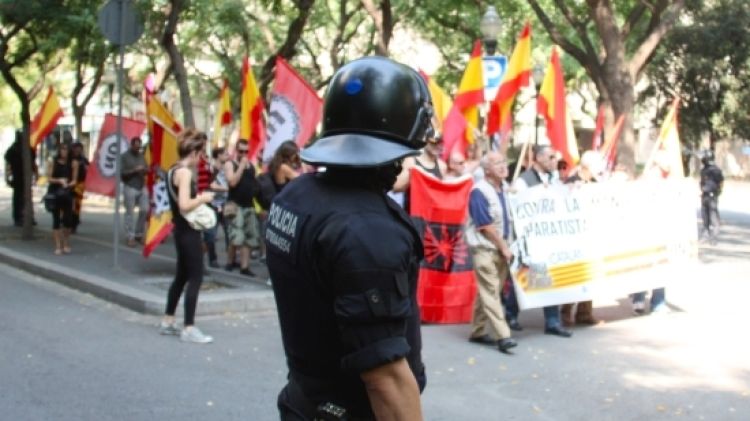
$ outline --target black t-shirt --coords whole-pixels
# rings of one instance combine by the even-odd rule
[[[12,184],[13,187],[22,186],[24,177],[23,168],[22,152],[19,142],[14,142],[6,151],[4,158],[11,168],[11,174],[13,179]],[[30,149],[31,164],[34,169],[35,153],[34,149]]]
[[[705,165],[701,170],[700,186],[702,194],[708,194],[717,195],[721,193],[721,187],[724,179],[722,171],[714,164]]]
[[[234,187],[230,187],[228,193],[228,199],[234,202],[239,206],[245,208],[253,207],[253,199],[258,193],[259,189],[254,166],[249,164],[243,172],[240,180]],[[239,164],[232,162],[234,169],[237,170]]]
[[[266,233],[267,261],[275,295],[291,382],[295,382],[312,403],[332,402],[344,407],[354,416],[371,417],[370,403],[359,373],[406,357],[421,387],[425,385],[424,368],[421,359],[420,319],[416,298],[417,273],[422,254],[422,245],[417,232],[402,209],[386,195],[336,183],[324,174],[307,174],[292,181],[275,197],[268,216]]]

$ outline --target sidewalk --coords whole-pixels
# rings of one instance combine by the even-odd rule
[[[173,278],[176,264],[174,247],[171,236],[147,258],[143,258],[140,246],[135,248],[126,247],[121,233],[117,268],[114,267],[113,232],[113,211],[111,202],[101,198],[85,199],[79,232],[71,237],[72,254],[54,256],[51,232],[51,217],[40,204],[41,190],[35,192],[35,216],[38,224],[34,229],[34,241],[21,241],[21,228],[13,226],[11,216],[10,189],[4,186],[0,190],[0,261],[34,274],[60,283],[139,312],[151,314],[162,314],[165,306],[167,290]],[[275,309],[272,291],[266,284],[268,273],[265,266],[254,260],[251,264],[251,270],[256,274],[256,278],[240,275],[237,271],[229,272],[222,269],[208,269],[204,278],[197,311],[199,315],[220,314],[232,312],[262,311]],[[222,268],[226,260],[222,238],[216,243]],[[180,304],[178,314],[183,310]]]
[[[51,217],[40,205],[42,190],[37,190],[35,196],[35,213],[38,224],[34,231],[35,240],[21,241],[21,228],[12,226],[10,207],[11,190],[3,185],[0,189],[0,261],[136,311],[149,314],[162,314],[165,306],[166,294],[175,270],[175,249],[170,236],[148,259],[142,257],[141,248],[127,248],[120,234],[119,267],[114,269],[113,246],[113,200],[97,196],[85,199],[81,225],[78,233],[71,238],[72,254],[59,256],[54,255],[51,234]],[[750,241],[750,213],[747,208],[747,198],[750,193],[750,183],[729,181],[720,202],[723,225],[717,247],[701,243],[699,269],[692,277],[705,280],[713,279],[736,280],[750,268]],[[204,279],[197,311],[199,315],[222,314],[230,312],[269,311],[275,308],[272,290],[266,283],[269,271],[255,259],[251,264],[251,270],[258,276],[251,278],[221,269],[209,269]],[[700,296],[683,297],[679,288],[670,288],[669,301],[681,307],[689,302],[701,306]],[[221,233],[216,247],[222,266],[226,261]]]

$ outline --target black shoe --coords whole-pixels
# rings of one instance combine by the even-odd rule
[[[233,263],[227,263],[224,267],[225,270],[231,272],[234,268],[235,267]]]
[[[562,327],[556,326],[558,327],[553,327],[545,328],[544,332],[545,334],[554,335],[567,338],[572,336],[572,332],[564,329]]]
[[[516,331],[521,331],[524,329],[523,328],[520,324],[517,319],[509,319],[507,323],[510,329]]]
[[[510,338],[504,338],[497,341],[497,343],[498,349],[502,352],[507,353],[508,350],[517,346],[517,342],[514,339]]]
[[[243,268],[245,269],[240,269],[239,273],[246,276],[252,277],[256,277],[256,274],[253,272],[248,268]]]
[[[219,265],[217,261],[215,260],[211,260],[208,265],[209,267],[214,268],[219,268]]]
[[[489,345],[493,345],[497,343],[497,341],[493,340],[489,335],[485,334],[480,336],[475,337],[471,337],[467,340],[472,343],[476,343]]]

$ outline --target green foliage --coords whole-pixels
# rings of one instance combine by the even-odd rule
[[[649,77],[652,81],[650,88],[644,92],[644,97],[660,96],[670,98],[678,95],[682,101],[680,120],[683,138],[693,143],[698,143],[706,132],[715,140],[736,136],[750,140],[750,123],[745,105],[750,97],[750,28],[746,25],[750,18],[750,4],[744,0],[720,0],[708,5],[694,9],[684,24],[674,30],[662,49],[656,55],[648,72]]]

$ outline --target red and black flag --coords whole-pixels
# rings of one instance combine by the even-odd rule
[[[410,214],[416,219],[423,238],[425,256],[420,268],[418,287],[418,301],[420,308],[422,321],[438,323],[463,323],[471,320],[476,288],[472,263],[464,234],[464,223],[467,217],[468,201],[473,182],[470,177],[446,182],[437,179],[417,168],[412,168],[410,178]]]

